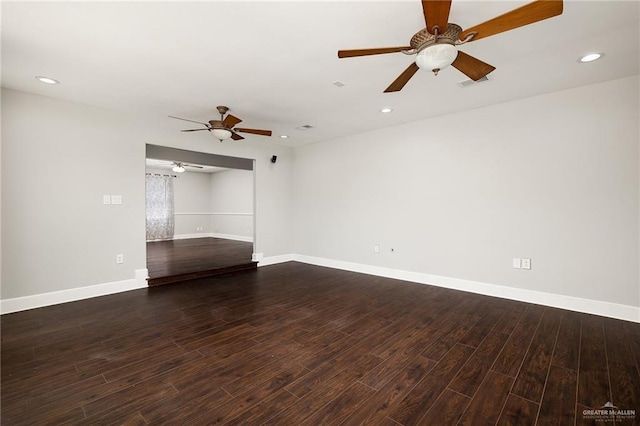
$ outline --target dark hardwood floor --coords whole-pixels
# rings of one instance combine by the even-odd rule
[[[154,287],[6,315],[2,316],[1,393],[2,425],[67,424],[143,424],[394,425],[569,425],[598,424],[582,415],[584,409],[599,408],[609,401],[621,409],[640,411],[640,325],[540,306],[291,262],[168,286]],[[639,424],[639,417],[617,424]]]
[[[256,269],[257,263],[251,261],[253,252],[253,243],[217,238],[204,237],[200,238],[147,242],[147,267],[149,275],[148,284],[151,286],[179,282],[204,277],[208,277],[241,270]]]

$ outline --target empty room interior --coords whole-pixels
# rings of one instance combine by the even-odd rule
[[[299,1],[107,2],[1,2],[1,260],[0,265],[1,425],[63,424],[476,425],[640,425],[640,3],[636,1],[481,0]]]

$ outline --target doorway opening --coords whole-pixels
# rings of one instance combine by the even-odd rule
[[[147,267],[149,274],[148,285],[153,286],[212,276],[235,271],[256,268],[258,263],[252,261],[255,241],[255,191],[254,160],[191,151],[146,144],[146,175]]]

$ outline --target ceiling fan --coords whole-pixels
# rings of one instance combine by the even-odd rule
[[[416,59],[384,92],[393,92],[400,91],[419,69],[427,69],[437,75],[439,71],[450,65],[457,69],[474,81],[482,79],[496,68],[459,50],[456,46],[487,37],[550,18],[561,14],[563,10],[563,0],[537,0],[463,31],[459,25],[448,22],[451,0],[422,0],[422,6],[426,27],[413,35],[408,46],[381,48],[342,50],[338,51],[338,58],[354,57],[401,52],[408,55],[417,54]]]
[[[179,173],[184,172],[186,167],[199,169],[203,169],[203,166],[188,164],[183,162],[175,161],[151,160],[147,159],[147,165],[151,167],[155,166],[155,165],[167,167],[172,167],[172,171]]]
[[[172,166],[172,171],[177,172],[175,173],[180,173],[184,172],[186,167],[193,168],[202,169],[205,167],[201,166],[188,164],[181,162],[172,162],[173,168]]]
[[[231,138],[234,140],[241,140],[245,138],[235,132],[240,132],[268,136],[272,136],[272,131],[268,130],[264,130],[244,128],[234,128],[235,125],[239,124],[242,120],[230,114],[227,114],[229,108],[225,106],[218,106],[217,109],[220,114],[220,120],[211,120],[207,123],[200,122],[173,116],[168,116],[171,118],[197,123],[206,126],[206,128],[181,130],[183,132],[201,131],[206,130],[212,133],[221,142],[226,139]],[[225,113],[228,116],[224,117]]]

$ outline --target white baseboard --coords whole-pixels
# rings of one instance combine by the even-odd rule
[[[40,294],[9,299],[0,300],[0,314],[4,314],[42,307],[112,294],[132,290],[139,289],[147,287],[147,280],[148,273],[147,269],[140,269],[135,271],[133,279],[82,287]]]
[[[310,264],[389,278],[414,282],[490,296],[559,308],[640,323],[640,307],[550,293],[453,278],[368,265],[294,254],[264,258],[264,263],[260,262],[259,266],[285,262],[289,260]]]
[[[229,234],[211,233],[198,233],[194,234],[182,234],[174,235],[173,239],[176,240],[184,239],[201,238],[209,237],[216,238],[226,239],[231,240],[249,242],[253,242],[253,238],[249,236],[242,236]]]
[[[258,266],[259,267],[272,265],[291,261],[295,261],[296,255],[290,254],[283,255],[264,257],[259,261]]]
[[[232,240],[248,242],[253,242],[253,238],[251,236],[247,236],[235,235],[227,234],[211,233],[210,236],[215,238],[219,238]]]
[[[361,264],[295,254],[287,254],[275,256],[264,257],[258,262],[260,267],[293,261],[354,272],[436,286],[490,296],[531,303],[597,315],[640,323],[640,307],[575,297],[473,281]],[[147,287],[146,277],[148,273],[146,269],[135,270],[134,279],[96,285],[10,299],[0,300],[0,314],[8,313],[79,300]]]
[[[253,254],[252,252],[252,261],[255,262],[259,262],[263,260],[264,256],[264,254],[262,253],[258,253],[254,252]]]
[[[178,234],[173,236],[173,240],[189,239],[198,238],[202,238],[211,237],[211,234],[207,233],[198,233],[194,234]]]

